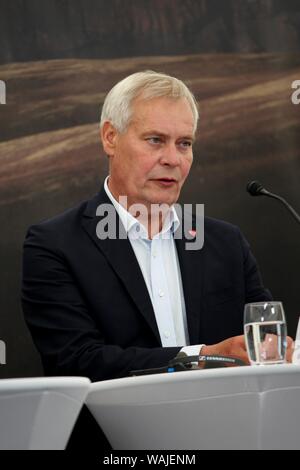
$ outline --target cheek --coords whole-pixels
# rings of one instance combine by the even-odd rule
[[[184,179],[187,177],[191,168],[193,160],[193,157],[189,157],[183,162],[182,167],[182,175]]]
[[[157,165],[157,160],[152,157],[152,159],[150,155],[145,155],[140,157],[136,165],[137,172],[142,176],[148,177],[146,176],[150,175],[153,170]]]

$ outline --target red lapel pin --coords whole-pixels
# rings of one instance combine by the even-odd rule
[[[194,238],[196,235],[196,230],[189,230],[189,234]]]

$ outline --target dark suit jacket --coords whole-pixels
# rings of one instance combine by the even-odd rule
[[[126,376],[130,370],[163,366],[180,351],[180,347],[162,348],[151,301],[140,269],[129,240],[98,240],[95,227],[99,221],[95,211],[101,203],[110,203],[103,188],[94,198],[52,219],[31,227],[28,232],[24,246],[22,302],[24,313],[34,341],[41,355],[46,375],[74,375],[87,376],[93,381]],[[213,344],[243,332],[243,309],[245,303],[270,299],[270,293],[263,287],[256,263],[247,243],[238,228],[222,221],[205,218],[205,247],[198,251],[185,251],[186,240],[176,240],[185,300],[188,326],[191,344]]]

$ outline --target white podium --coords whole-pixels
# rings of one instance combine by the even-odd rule
[[[0,379],[0,450],[60,450],[65,448],[78,415],[88,393],[90,385],[89,379],[80,377],[53,377],[48,378]]]
[[[109,440],[114,449],[172,450],[225,449],[300,449],[300,366],[292,365],[274,365],[203,370],[125,378],[91,384],[90,392],[87,399],[88,406]]]

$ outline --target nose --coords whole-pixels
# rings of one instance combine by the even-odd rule
[[[179,166],[181,158],[180,152],[179,151],[175,144],[170,144],[163,149],[163,151],[162,155],[160,159],[160,163],[165,166],[169,166],[174,167]]]

